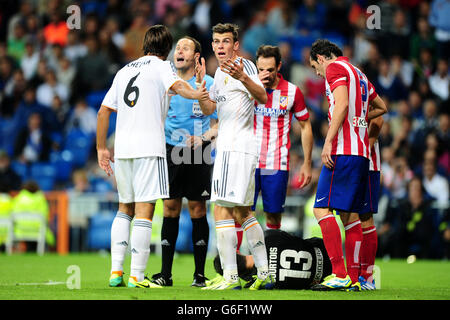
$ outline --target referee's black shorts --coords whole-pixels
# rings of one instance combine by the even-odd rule
[[[211,187],[212,164],[211,157],[211,146],[208,141],[196,150],[188,147],[174,146],[166,143],[166,151],[169,180],[169,198],[173,199],[185,197],[189,200],[198,201],[210,199]]]

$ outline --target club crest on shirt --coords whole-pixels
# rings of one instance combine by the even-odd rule
[[[224,80],[224,85],[228,85],[227,84],[229,80],[228,76],[226,76]]]
[[[288,105],[288,96],[280,96],[280,104],[279,102],[280,109],[286,109]]]

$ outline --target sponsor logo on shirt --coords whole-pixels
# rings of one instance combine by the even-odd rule
[[[264,115],[265,116],[273,117],[277,117],[286,115],[287,111],[286,109],[278,109],[268,108],[261,106],[257,106],[255,109],[255,113]]]
[[[226,102],[227,99],[226,98],[224,95],[219,95],[221,96],[216,96],[215,101],[216,99],[216,103],[222,102]]]
[[[360,127],[367,128],[368,125],[365,119],[366,118],[360,117],[356,117],[356,115],[353,119],[352,125],[355,127]]]

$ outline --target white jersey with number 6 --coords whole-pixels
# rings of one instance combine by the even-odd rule
[[[164,125],[170,101],[168,91],[173,84],[180,79],[172,67],[170,61],[164,61],[154,56],[144,56],[129,63],[117,72],[112,84],[101,105],[117,111],[117,117],[115,134],[114,157],[120,159],[138,158],[156,156],[166,158]]]

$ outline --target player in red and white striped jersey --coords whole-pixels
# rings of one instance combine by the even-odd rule
[[[264,45],[259,47],[256,56],[256,62],[260,78],[265,87],[268,99],[266,104],[255,104],[254,131],[257,138],[259,161],[255,176],[255,200],[252,209],[253,211],[260,191],[263,199],[263,207],[266,214],[266,225],[268,229],[279,229],[281,225],[281,215],[284,210],[285,199],[289,174],[289,160],[290,138],[289,133],[293,116],[298,120],[301,128],[301,135],[304,158],[304,162],[300,170],[300,188],[308,185],[311,179],[311,156],[313,141],[312,128],[302,92],[297,86],[285,80],[279,72],[282,65],[280,50],[274,46]]]
[[[328,114],[329,126],[321,157],[324,165],[319,178],[314,209],[315,216],[321,228],[326,248],[332,263],[334,276],[312,289],[319,290],[330,290],[347,288],[353,283],[353,288],[361,287],[358,282],[359,270],[359,251],[362,240],[362,232],[359,214],[362,208],[368,179],[370,150],[369,144],[368,121],[384,114],[387,110],[386,106],[363,73],[349,62],[347,58],[342,56],[342,51],[339,47],[327,40],[319,39],[311,46],[310,63],[318,75],[325,78],[327,99],[329,103],[329,110]],[[333,209],[338,211],[345,227],[345,246],[347,269],[344,262],[340,231],[332,213]],[[369,111],[369,103],[372,107]]]

